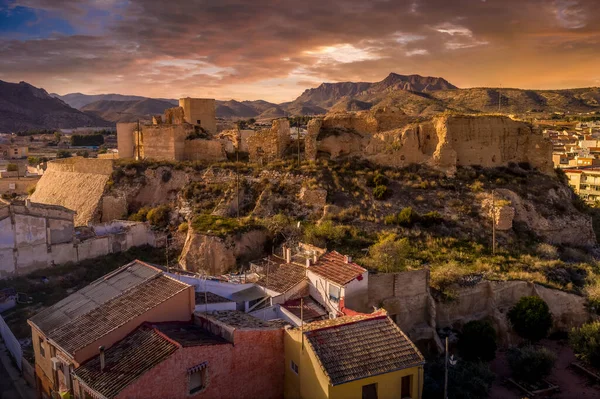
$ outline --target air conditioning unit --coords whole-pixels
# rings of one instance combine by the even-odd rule
[[[51,360],[52,364],[52,368],[54,371],[58,371],[62,369],[61,362],[58,358],[54,357],[52,357]]]

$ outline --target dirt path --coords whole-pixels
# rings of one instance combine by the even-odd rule
[[[575,359],[574,353],[567,345],[565,341],[543,340],[542,344],[557,355],[557,361],[554,369],[548,380],[560,387],[560,391],[552,396],[552,398],[561,399],[595,399],[600,398],[600,385],[591,383],[589,379],[573,371],[569,366]],[[517,389],[503,382],[510,377],[510,371],[504,351],[499,351],[495,359],[491,364],[491,369],[497,375],[490,394],[490,399],[519,399],[525,397]]]

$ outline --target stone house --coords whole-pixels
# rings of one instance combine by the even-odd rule
[[[28,146],[23,146],[8,144],[0,144],[0,160],[21,159],[28,157]]]

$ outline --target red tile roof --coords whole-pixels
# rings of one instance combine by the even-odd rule
[[[343,255],[335,251],[331,251],[321,256],[315,265],[308,268],[308,270],[317,274],[339,285],[344,285],[366,272],[366,270],[357,264],[352,262],[346,262],[346,257]]]
[[[80,381],[86,390],[90,390],[108,399],[115,397],[125,388],[148,371],[159,364],[176,351],[179,346],[159,333],[153,328],[143,325],[132,333],[105,351],[105,369],[101,372],[99,355],[93,358],[83,364],[74,371],[75,378]]]
[[[339,324],[311,330],[304,333],[309,345],[315,354],[322,369],[332,385],[336,385],[345,383],[416,366],[424,363],[424,358],[407,336],[386,316],[378,316],[356,321],[352,318],[344,324]]]
[[[178,281],[163,274],[159,274],[153,278],[106,302],[100,306],[51,331],[47,336],[70,354],[92,343],[136,317],[146,312],[179,293],[190,288],[187,284]]]
[[[284,293],[296,286],[305,279],[306,272],[306,268],[292,263],[282,263],[270,268],[269,274],[262,277],[257,281],[257,284],[268,289],[280,293]]]

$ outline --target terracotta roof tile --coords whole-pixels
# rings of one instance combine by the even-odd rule
[[[299,284],[306,277],[306,268],[292,263],[282,263],[275,267],[271,267],[268,276],[266,275],[257,281],[257,284],[270,290],[280,293],[284,293]]]
[[[146,325],[143,325],[132,333],[105,351],[105,369],[100,372],[100,357],[96,356],[83,364],[74,371],[74,375],[86,387],[109,399],[116,396],[131,383],[164,360],[177,350],[179,346],[161,335],[154,329]]]
[[[63,349],[71,354],[88,345],[131,320],[157,306],[182,291],[186,290],[191,286],[173,279],[161,273],[153,278],[139,285],[108,301],[88,312],[51,331],[47,336],[54,341]]]
[[[363,274],[366,270],[357,264],[352,262],[346,262],[346,257],[343,255],[335,251],[331,251],[321,256],[315,264],[307,269],[337,284],[344,285],[348,283],[357,277]]]
[[[379,316],[326,327],[305,332],[308,343],[314,352],[323,370],[328,377],[332,385],[336,385],[348,382],[415,366],[423,363],[424,359],[416,347],[396,325],[386,316]]]

